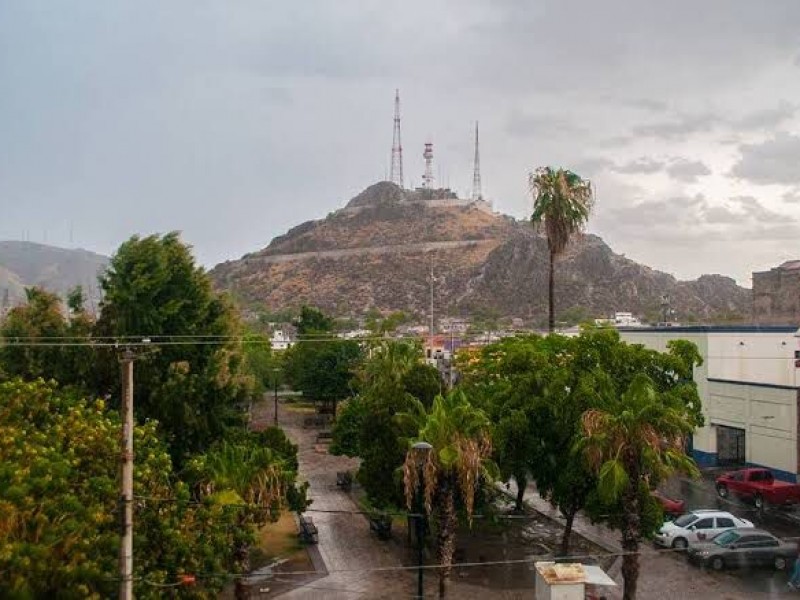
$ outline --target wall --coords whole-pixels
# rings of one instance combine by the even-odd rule
[[[794,352],[800,348],[800,338],[795,336],[796,329],[786,327],[756,328],[752,327],[730,328],[696,327],[692,328],[620,330],[623,340],[665,352],[669,339],[686,339],[696,344],[705,363],[694,371],[706,424],[696,431],[693,440],[694,457],[701,466],[715,466],[717,458],[717,427],[722,425],[745,430],[745,459],[747,463],[771,468],[783,479],[794,480],[798,471],[798,388],[800,384],[800,369],[795,367]]]

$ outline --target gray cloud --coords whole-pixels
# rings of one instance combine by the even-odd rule
[[[699,177],[711,174],[711,170],[701,161],[695,161],[683,158],[679,158],[674,160],[666,168],[667,173],[675,179],[688,183],[693,183],[697,181]]]
[[[759,184],[783,184],[790,185],[800,183],[800,170],[798,166],[798,157],[800,157],[800,137],[785,133],[781,133],[772,138],[761,143],[743,144],[739,147],[741,157],[732,168],[731,173],[735,177]]]
[[[681,138],[689,135],[711,131],[716,126],[722,122],[718,117],[710,113],[700,113],[696,114],[683,114],[670,119],[635,126],[632,131],[634,135],[672,140]]]
[[[738,203],[745,215],[760,223],[767,223],[782,224],[793,220],[790,216],[778,213],[767,208],[758,200],[752,196],[739,196],[731,198],[733,202]]]
[[[789,103],[784,101],[774,108],[758,110],[748,114],[736,121],[732,123],[737,129],[771,129],[794,117],[797,112],[798,107]]]
[[[509,135],[524,137],[551,137],[571,135],[585,130],[571,121],[555,114],[528,114],[516,109],[509,114],[504,128]]]
[[[613,167],[612,170],[619,173],[626,174],[650,174],[658,172],[664,169],[666,163],[647,157],[642,157],[637,160]]]
[[[783,201],[787,203],[794,204],[800,204],[800,189],[795,188],[784,193],[782,196]]]

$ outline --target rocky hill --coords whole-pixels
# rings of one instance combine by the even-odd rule
[[[0,241],[0,303],[4,302],[7,290],[10,304],[15,304],[24,300],[24,287],[39,286],[63,296],[71,289],[78,285],[82,285],[87,295],[94,295],[93,301],[99,300],[98,293],[97,275],[108,265],[108,258],[82,249],[65,249],[31,242],[13,241]]]
[[[436,311],[440,314],[465,315],[477,310],[492,310],[506,316],[540,320],[547,311],[547,241],[525,222],[491,212],[485,204],[458,200],[450,193],[410,192],[384,181],[366,189],[340,210],[321,220],[305,222],[273,240],[266,249],[218,265],[210,272],[218,288],[231,291],[239,301],[250,307],[273,310],[310,303],[339,315],[359,315],[374,307],[385,312],[399,310],[424,315],[430,302],[430,274],[432,265],[435,276]],[[668,294],[679,319],[695,318],[705,320],[734,313],[749,314],[750,291],[737,285],[733,279],[713,274],[691,281],[680,281],[614,253],[598,236],[586,235],[575,241],[558,263],[556,282],[556,299],[559,310],[580,306],[596,317],[624,310],[644,315],[657,313],[662,295]]]

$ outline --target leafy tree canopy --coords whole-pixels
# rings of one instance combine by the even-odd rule
[[[146,337],[171,342],[160,346],[136,363],[134,404],[138,418],[158,419],[174,460],[181,465],[188,455],[204,450],[212,441],[222,438],[229,427],[242,425],[242,412],[239,408],[252,392],[252,379],[247,375],[241,343],[225,340],[239,333],[239,326],[232,308],[212,290],[210,280],[202,268],[196,265],[188,246],[174,232],[162,236],[134,237],[121,245],[101,279],[104,295],[97,330],[101,335],[122,338]],[[116,356],[110,353],[105,356],[104,381],[113,397],[119,397],[120,385]]]
[[[107,598],[117,593],[119,532],[118,479],[120,420],[115,412],[107,410],[102,400],[88,400],[72,392],[59,391],[54,384],[13,380],[0,385],[0,596],[7,598],[57,597],[62,598]],[[175,482],[170,458],[156,433],[156,423],[150,422],[134,429],[135,456],[134,495],[142,499],[134,504],[135,535],[134,592],[139,598],[160,598],[164,589],[156,586],[176,583],[182,573],[226,573],[236,568],[232,550],[236,540],[253,534],[237,526],[237,513],[215,502],[193,503],[189,486]],[[174,590],[182,597],[214,598],[226,579],[201,579],[195,588]]]
[[[300,315],[292,322],[296,326],[299,337],[300,336],[332,332],[334,328],[334,319],[326,315],[320,310],[316,308],[304,305],[301,309]]]

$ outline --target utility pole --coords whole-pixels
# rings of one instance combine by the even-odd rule
[[[434,282],[433,259],[433,255],[431,255],[430,287],[430,325],[429,336],[430,354],[430,358],[433,359],[434,335]]]
[[[120,498],[122,539],[120,544],[119,559],[120,584],[119,595],[119,600],[133,600],[133,502],[133,422],[133,351],[126,349],[121,359],[122,371],[122,403],[121,466],[121,494]]]

